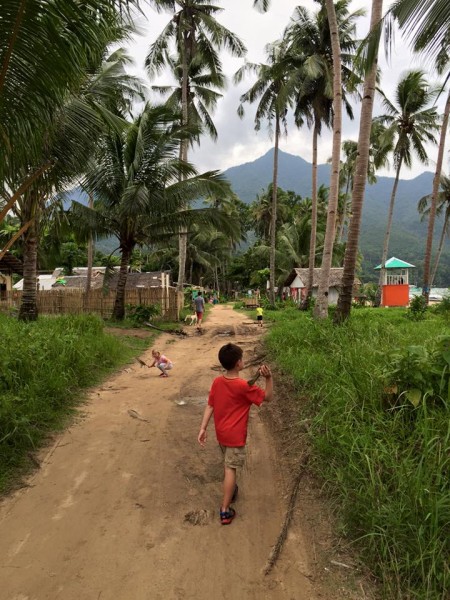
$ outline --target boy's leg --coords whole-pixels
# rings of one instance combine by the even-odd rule
[[[223,491],[224,493],[221,507],[221,511],[228,511],[235,489],[236,483],[236,469],[226,466],[224,468],[224,474]]]

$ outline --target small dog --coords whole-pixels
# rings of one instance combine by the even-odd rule
[[[191,314],[193,315],[188,315],[185,317],[185,321],[186,323],[189,319],[190,321],[190,325],[193,325],[197,323],[197,315],[195,314]]]

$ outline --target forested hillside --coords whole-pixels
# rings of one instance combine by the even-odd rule
[[[397,256],[417,266],[412,279],[419,281],[423,262],[427,223],[421,222],[417,207],[418,200],[431,192],[433,173],[426,172],[411,180],[400,180],[394,214],[394,226],[391,237],[389,256]],[[393,183],[393,177],[379,177],[375,185],[367,185],[363,216],[360,247],[363,256],[362,273],[365,281],[376,280],[373,267],[380,262],[389,201]],[[273,159],[273,150],[271,150],[255,161],[231,168],[225,171],[234,191],[244,202],[249,203],[271,182]],[[286,190],[292,190],[304,196],[311,196],[311,164],[301,158],[284,152],[279,152],[279,186]],[[450,286],[450,247],[448,240],[442,256],[435,284],[439,286]],[[330,166],[326,164],[318,165],[318,178],[319,184],[329,185]],[[435,240],[438,239],[442,226],[442,220],[438,218],[435,231]]]

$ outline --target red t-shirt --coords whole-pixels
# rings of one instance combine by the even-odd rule
[[[247,434],[247,427],[250,408],[252,404],[259,406],[263,401],[265,397],[265,391],[255,385],[251,386],[244,380],[239,378],[229,379],[222,376],[214,380],[209,394],[208,403],[214,410],[214,419],[217,439],[220,445],[232,447],[241,447],[245,445]]]

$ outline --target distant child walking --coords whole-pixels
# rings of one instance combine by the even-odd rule
[[[205,305],[204,299],[201,292],[199,292],[194,300],[194,304],[197,317],[197,329],[201,329],[202,322]]]
[[[158,351],[152,350],[153,363],[149,365],[149,368],[154,367],[158,368],[161,372],[160,377],[169,377],[167,372],[173,368],[173,362],[169,358],[162,354]]]
[[[209,394],[208,403],[205,409],[198,437],[199,444],[204,447],[207,437],[207,426],[213,414],[217,439],[224,457],[224,468],[223,497],[219,512],[222,525],[226,525],[231,523],[236,514],[235,510],[230,506],[236,500],[238,489],[236,482],[236,470],[244,465],[249,413],[252,404],[260,406],[263,401],[272,401],[273,391],[272,373],[266,365],[260,366],[260,372],[265,379],[265,391],[257,386],[248,384],[245,380],[240,378],[239,373],[244,367],[242,348],[232,343],[228,343],[220,349],[218,357],[221,364],[226,372],[214,380]]]
[[[258,307],[257,309],[256,307],[257,318],[257,322],[260,327],[263,327],[263,309],[262,307]]]

